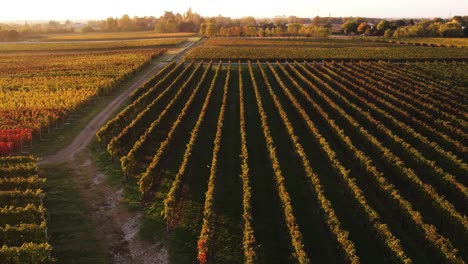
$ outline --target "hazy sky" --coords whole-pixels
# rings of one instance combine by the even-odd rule
[[[280,1],[276,0],[185,0],[77,0],[73,1],[67,0],[2,0],[0,7],[0,20],[25,20],[104,19],[110,16],[117,17],[127,14],[131,16],[154,16],[159,17],[165,11],[170,11],[182,13],[190,7],[196,12],[204,16],[216,16],[220,14],[225,16],[236,17],[250,16],[259,17],[272,17],[278,15],[293,15],[301,17],[328,16],[329,12],[333,16],[393,17],[447,17],[457,15],[468,15],[468,0],[284,0]]]

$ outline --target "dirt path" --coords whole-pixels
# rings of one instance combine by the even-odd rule
[[[164,65],[173,60],[180,60],[183,55],[192,47],[198,44],[195,39],[191,39],[184,43],[179,47],[170,50],[164,55],[158,58],[158,63],[148,70],[134,83],[126,90],[105,107],[99,114],[92,119],[73,141],[72,143],[65,148],[50,156],[45,157],[41,160],[40,165],[45,165],[62,163],[73,158],[74,155],[84,150],[93,139],[98,129],[105,124],[105,123],[117,110],[135,89],[142,85],[151,78],[151,76],[160,70]]]
[[[131,212],[121,203],[125,186],[122,184],[116,186],[110,185],[106,182],[106,176],[94,165],[91,155],[88,151],[83,151],[78,154],[66,163],[71,168],[70,172],[83,200],[87,203],[88,214],[96,228],[94,231],[97,237],[102,243],[111,262],[115,264],[153,264],[159,263],[163,264],[168,263],[168,253],[160,244],[154,244],[141,240],[137,235],[140,229],[142,216],[141,213]]]
[[[45,157],[38,163],[42,167],[52,167],[60,164],[70,168],[70,177],[74,182],[89,210],[86,212],[94,224],[96,236],[103,244],[112,263],[121,264],[131,263],[133,264],[168,263],[168,253],[161,245],[149,243],[141,240],[137,235],[141,225],[142,215],[128,210],[121,202],[124,188],[123,184],[117,186],[109,185],[106,181],[106,176],[97,168],[87,147],[93,139],[97,131],[118,109],[135,89],[142,85],[170,61],[181,59],[184,53],[196,44],[195,39],[191,39],[177,48],[171,49],[164,55],[158,58],[155,65],[145,71],[138,79],[119,95],[88,123],[84,129],[78,134],[70,144],[53,155]]]

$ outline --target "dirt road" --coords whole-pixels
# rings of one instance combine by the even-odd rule
[[[158,244],[151,244],[140,239],[137,234],[141,225],[141,214],[130,211],[121,203],[124,185],[117,186],[109,185],[105,180],[106,176],[97,168],[87,147],[93,139],[97,131],[119,108],[136,88],[142,85],[170,61],[181,59],[184,53],[197,43],[193,38],[176,48],[171,49],[164,55],[158,58],[155,65],[148,69],[133,83],[123,92],[119,95],[88,123],[84,129],[78,134],[70,144],[53,155],[43,157],[39,163],[40,167],[52,168],[60,164],[70,169],[68,177],[74,182],[83,200],[87,205],[89,212],[85,212],[90,218],[96,228],[90,232],[96,232],[96,237],[102,241],[105,246],[112,263],[120,264],[133,263],[137,264],[168,263],[168,255],[166,250]]]
[[[197,44],[196,39],[188,39],[190,40],[184,43],[179,47],[170,50],[164,55],[158,58],[157,59],[158,63],[149,69],[135,82],[126,90],[105,107],[101,112],[92,119],[73,141],[72,143],[65,148],[50,156],[45,157],[40,161],[39,165],[46,165],[62,163],[73,158],[73,156],[82,151],[89,145],[99,128],[104,125],[107,120],[111,117],[135,89],[142,85],[147,81],[165,65],[169,62],[175,60],[180,60],[185,53],[192,47]]]

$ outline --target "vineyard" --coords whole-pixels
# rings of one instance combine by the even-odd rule
[[[106,95],[139,69],[149,63],[151,59],[167,51],[162,49],[139,49],[116,51],[107,51],[84,53],[77,52],[71,53],[49,52],[23,53],[4,53],[0,55],[0,156],[21,152],[24,146],[32,145],[32,138],[41,138],[43,131],[50,132],[51,128],[56,127],[70,118],[78,115],[82,108],[98,96]]]
[[[27,156],[0,157],[0,243],[2,246],[0,249],[0,263],[50,263],[52,248],[47,242],[47,223],[45,217],[45,209],[43,205],[44,194],[42,190],[46,180],[37,175],[38,170],[35,158]]]
[[[185,263],[396,263],[463,263],[468,261],[468,179],[467,143],[468,139],[468,78],[468,65],[464,62],[430,62],[408,63],[374,62],[252,62],[210,61],[214,58],[241,60],[249,58],[275,59],[281,53],[282,58],[301,59],[344,59],[349,49],[336,49],[323,58],[321,48],[300,49],[264,48],[239,47],[220,49],[202,46],[191,51],[187,58],[201,61],[168,64],[145,85],[135,91],[126,107],[97,132],[97,138],[139,191],[143,202],[154,212],[154,219],[170,231],[172,242],[170,248],[171,261]],[[441,56],[467,59],[464,48],[403,48],[367,47],[380,53],[365,53],[384,59]],[[359,47],[351,51],[351,58],[362,58]]]
[[[191,50],[186,57],[189,60],[240,60],[244,61],[251,60],[306,60],[310,61],[333,60],[344,60],[348,61],[357,60],[369,60],[374,61],[385,60],[402,62],[420,60],[466,60],[468,52],[468,47],[463,47],[459,48],[437,47],[410,46],[404,45],[398,46],[394,44],[383,42],[376,42],[359,39],[350,40],[346,39],[319,39],[305,40],[283,39],[209,39],[202,45]]]
[[[86,51],[101,50],[123,49],[146,48],[161,48],[175,46],[180,44],[186,41],[186,38],[167,38],[163,39],[135,40],[107,41],[81,42],[47,42],[13,43],[15,44],[7,43],[0,45],[0,52],[5,53],[9,52],[54,51],[81,51],[88,50]]]
[[[41,35],[41,38],[45,41],[93,41],[114,40],[147,39],[154,39],[159,38],[163,39],[172,38],[187,38],[196,36],[196,33],[184,33],[186,32],[178,33],[158,33],[154,31],[127,31],[125,32],[101,32],[75,33],[53,34],[49,34]]]
[[[325,39],[302,38],[261,38],[257,39],[247,38],[209,38],[203,43],[203,47],[273,47],[277,48],[282,47],[290,48],[290,47],[313,48],[311,47],[320,48],[332,48],[355,47],[390,47],[395,45],[383,42],[364,42],[359,39],[354,40],[350,39],[333,39],[329,38]]]
[[[387,43],[400,44],[420,46],[445,47],[468,47],[468,40],[465,38],[400,38],[396,39],[378,38],[365,38],[367,40],[379,43]]]

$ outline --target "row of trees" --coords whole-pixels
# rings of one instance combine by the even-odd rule
[[[399,37],[397,38],[406,37],[468,37],[468,16],[465,20],[455,18],[450,21],[445,23],[439,20],[426,21],[416,24],[412,26],[402,27],[399,28],[394,31],[390,30],[387,32],[385,32],[388,37]]]
[[[121,17],[109,17],[104,20],[90,20],[85,23],[79,22],[73,22],[69,20],[62,22],[53,20],[43,23],[6,24],[0,24],[0,41],[21,39],[22,35],[29,35],[49,33],[87,32],[94,31],[106,31],[110,32],[127,31],[136,31],[155,30],[162,33],[171,32],[198,32],[200,24],[203,22],[203,18],[198,14],[189,9],[188,11],[182,14],[170,12],[166,12],[163,16],[157,18],[153,16],[148,16],[140,17],[136,16],[132,17],[126,14]]]
[[[347,20],[341,27],[344,33],[347,34],[378,35],[388,37],[395,37],[399,38],[404,37],[464,37],[468,36],[468,16],[455,16],[450,20],[446,21],[440,18],[436,18],[431,20],[424,20],[417,22],[411,19],[409,20],[401,20],[390,21],[383,19],[376,24],[363,18],[356,18]]]
[[[226,37],[275,37],[294,36],[317,37],[323,38],[329,36],[331,33],[331,29],[326,27],[320,26],[313,26],[297,24],[291,24],[287,26],[283,27],[274,27],[270,28],[265,26],[245,26],[219,27],[211,23],[202,24],[200,30],[200,34],[209,37],[217,36]]]
[[[312,18],[302,18],[294,16],[278,16],[271,18],[255,18],[251,16],[240,18],[232,18],[219,15],[215,17],[203,17],[189,8],[187,12],[180,14],[167,11],[158,18],[151,16],[140,17],[134,16],[133,18],[126,14],[119,18],[110,17],[104,20],[96,20],[85,23],[75,23],[69,20],[62,23],[53,20],[46,23],[24,24],[0,24],[0,41],[11,41],[22,40],[24,36],[45,33],[54,33],[104,31],[116,32],[121,31],[137,31],[154,30],[161,33],[188,32],[197,32],[206,36],[223,36],[228,37],[235,36],[240,37],[245,36],[256,37],[291,36],[326,37],[333,32],[338,33],[340,26],[343,33],[347,34],[374,35],[390,37],[459,37],[468,36],[468,16],[456,16],[449,20],[438,18],[427,20],[408,19],[390,20],[371,18],[316,17]]]
[[[331,27],[330,20],[317,17],[312,19],[293,17],[276,17],[272,19],[256,19],[251,16],[238,19],[232,19],[227,17],[217,16],[219,17],[206,18],[200,26],[199,34],[210,37],[214,36],[231,37],[268,37],[291,36],[322,37],[326,37],[331,34]]]
[[[16,41],[21,40],[22,36],[15,30],[2,30],[0,26],[0,41]]]

